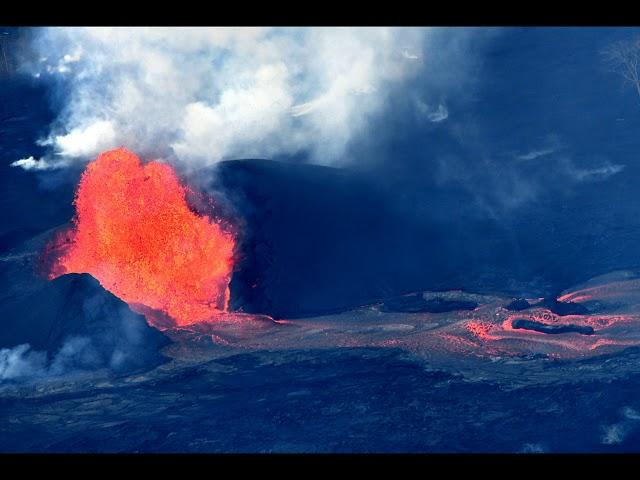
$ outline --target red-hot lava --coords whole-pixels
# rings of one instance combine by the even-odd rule
[[[209,320],[227,309],[235,243],[235,235],[207,216],[195,214],[186,203],[186,190],[171,167],[163,163],[153,162],[142,165],[138,157],[123,147],[102,154],[88,166],[82,176],[75,198],[76,214],[73,227],[59,236],[49,248],[61,252],[49,274],[51,279],[66,273],[89,273],[107,289],[127,303],[135,310],[146,315],[149,322],[159,326],[162,317],[169,317],[171,323],[181,326]]]

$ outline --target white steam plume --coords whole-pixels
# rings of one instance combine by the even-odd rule
[[[163,158],[180,163],[188,169],[212,164],[222,159],[308,153],[315,163],[332,164],[342,161],[350,141],[367,130],[371,117],[384,113],[389,97],[411,82],[429,76],[430,51],[439,56],[448,44],[459,53],[467,49],[474,36],[464,29],[391,28],[49,28],[38,31],[34,44],[37,59],[22,67],[40,79],[57,78],[67,90],[66,103],[49,136],[40,143],[49,147],[49,154],[40,159],[27,158],[14,162],[13,166],[42,170],[87,161],[103,150],[123,144],[146,158]],[[464,78],[464,72],[430,72],[434,79]],[[446,108],[440,105],[431,122],[445,120]]]

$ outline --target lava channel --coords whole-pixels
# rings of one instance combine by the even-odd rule
[[[81,178],[74,201],[76,213],[71,227],[57,236],[46,248],[56,256],[48,273],[50,279],[69,273],[88,273],[97,279],[102,286],[130,305],[133,310],[144,315],[149,323],[157,327],[182,326],[211,320],[228,309],[229,285],[233,269],[233,255],[236,242],[234,233],[221,220],[194,213],[187,204],[187,191],[169,165],[153,161],[142,165],[138,156],[123,148],[105,152],[87,166]]]

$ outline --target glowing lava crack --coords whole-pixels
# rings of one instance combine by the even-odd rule
[[[75,199],[76,214],[73,227],[58,237],[49,248],[60,252],[49,275],[54,278],[66,273],[88,273],[95,277],[105,288],[126,302],[135,310],[146,315],[149,322],[159,326],[164,315],[180,326],[205,321],[226,310],[229,298],[229,284],[233,268],[234,235],[206,216],[200,216],[189,209],[186,200],[186,190],[171,167],[162,163],[150,162],[143,166],[136,155],[122,148],[103,153],[87,167],[82,176]]]

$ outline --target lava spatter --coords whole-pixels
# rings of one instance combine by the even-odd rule
[[[71,228],[52,241],[59,243],[49,250],[60,252],[49,274],[50,279],[66,273],[90,273],[107,289],[141,313],[153,324],[159,316],[149,312],[159,312],[181,326],[209,320],[227,309],[235,243],[234,233],[206,215],[199,215],[190,210],[186,200],[186,190],[170,166],[159,162],[152,162],[142,165],[138,156],[123,148],[104,152],[87,167],[81,178],[74,202],[76,214]]]

